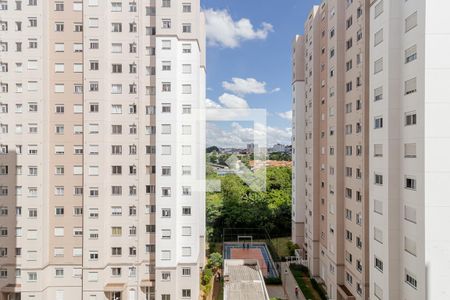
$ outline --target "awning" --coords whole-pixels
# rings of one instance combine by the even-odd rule
[[[147,280],[142,280],[140,284],[141,287],[153,287],[154,285],[154,281],[146,279]]]
[[[104,290],[106,292],[120,292],[125,290],[125,283],[109,283],[105,285]]]
[[[1,292],[6,293],[11,293],[20,292],[21,290],[21,284],[9,284],[1,288]]]

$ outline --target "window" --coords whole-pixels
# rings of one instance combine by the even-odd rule
[[[120,277],[121,275],[121,268],[119,267],[113,267],[112,266],[111,271],[112,276]]]
[[[191,24],[189,23],[185,23],[182,25],[182,29],[183,33],[190,33],[191,31]]]
[[[405,188],[407,189],[416,190],[416,179],[412,177],[406,176],[405,177]]]
[[[162,40],[162,48],[163,50],[167,50],[171,49],[171,41],[169,40]]]
[[[352,69],[352,60],[351,60],[347,62],[346,63],[346,71],[348,71]],[[333,77],[331,73],[330,76],[331,77]],[[333,71],[334,73],[334,70]]]
[[[415,223],[416,223],[416,209],[412,207],[405,205],[404,210],[404,219],[410,222]]]
[[[374,46],[376,46],[382,42],[383,40],[383,29],[381,29],[375,33],[374,36]]]
[[[414,45],[409,48],[405,50],[405,64],[409,63],[417,59],[417,47],[418,46]]]
[[[416,27],[417,25],[417,12],[415,12],[409,16],[405,19],[405,32],[407,32]]]
[[[112,32],[122,32],[122,23],[113,23],[111,24],[112,28]]]
[[[190,13],[191,11],[191,4],[189,3],[183,3],[183,13]]]
[[[191,251],[192,253],[191,247],[182,247],[182,256],[187,257],[191,256],[192,255]]]
[[[171,258],[171,251],[169,250],[162,250],[161,253],[161,260],[170,260]]]
[[[347,83],[346,84],[346,92],[348,92],[352,91],[352,81],[351,81]]]
[[[192,234],[192,228],[189,226],[183,226],[182,229],[182,236],[191,236]]]
[[[185,298],[190,298],[191,296],[191,290],[189,289],[182,289],[182,297]]]
[[[162,124],[161,134],[170,134],[171,132],[171,125],[169,124]]]
[[[191,268],[182,268],[182,276],[191,276]]]
[[[80,23],[74,23],[74,32],[82,32],[83,30],[83,25]]]
[[[383,155],[383,145],[381,144],[374,144],[374,157],[382,157]]]
[[[191,53],[191,44],[182,44],[182,53],[186,54]]]
[[[168,208],[163,208],[162,211],[162,217],[171,217],[171,210]]]
[[[162,85],[162,91],[165,92],[170,92],[171,90],[171,83],[167,82],[163,82]]]
[[[162,19],[162,28],[165,29],[170,29],[171,27],[171,19]]]
[[[162,71],[170,71],[171,69],[171,62],[169,61],[163,61],[162,64]]]
[[[189,84],[183,84],[182,87],[182,93],[185,94],[191,94],[192,92],[192,86]]]
[[[191,166],[182,166],[182,175],[191,175]]]
[[[161,274],[161,277],[163,281],[170,281],[171,278],[170,274],[171,273],[167,271],[163,271]]]
[[[112,247],[111,249],[113,257],[114,256],[121,256],[122,254],[122,248],[120,247]]]
[[[346,49],[349,50],[352,46],[352,38],[350,38],[350,39],[346,41]]]
[[[122,3],[120,2],[112,2],[111,5],[111,12],[121,12],[122,10]]]
[[[375,18],[376,18],[383,13],[383,0],[381,0],[375,7]]]
[[[37,281],[37,272],[28,272],[28,281]]]
[[[374,240],[379,241],[377,242],[383,243],[383,232],[379,229],[375,227],[374,228]]]
[[[171,237],[171,230],[169,229],[162,229],[161,232],[161,238],[164,239],[170,239]]]
[[[383,261],[376,257],[375,256],[374,263],[375,268],[382,272],[383,272]]]
[[[185,216],[190,216],[191,214],[191,207],[182,207],[182,215]]]
[[[417,121],[417,117],[416,112],[409,112],[405,114],[405,126],[416,125]]]
[[[405,95],[408,95],[416,92],[417,90],[417,85],[416,78],[411,78],[413,79],[406,80],[404,85],[405,87]]]
[[[384,128],[383,127],[383,118],[381,117],[375,117],[374,122],[374,129]]]
[[[191,74],[192,72],[192,65],[190,64],[183,64],[182,66],[182,70],[183,74]]]
[[[374,212],[379,213],[377,214],[383,215],[383,203],[380,201],[375,199],[374,202]]]
[[[58,32],[63,32],[64,30],[64,23],[60,22],[56,22],[58,23],[55,23],[55,31]]]
[[[374,183],[377,185],[382,185],[383,183],[383,176],[379,174],[375,174],[374,177]]]
[[[413,240],[407,237],[404,237],[404,250],[410,254],[414,256],[416,256],[416,242]]]
[[[162,0],[162,7],[169,8],[167,7],[171,7],[171,0]]]
[[[191,105],[183,105],[182,108],[182,113],[185,114],[191,114]]]
[[[417,289],[417,281],[416,277],[412,273],[407,270],[405,270],[405,282],[414,288]]]
[[[377,60],[374,63],[374,74],[376,74],[382,71],[383,69],[383,58],[381,58]]]
[[[407,158],[416,158],[416,144],[414,143],[405,143],[404,146],[404,157]]]
[[[374,101],[382,100],[383,98],[383,87],[381,86],[382,87],[378,87],[374,89]]]
[[[162,149],[161,154],[164,155],[170,155],[171,153],[171,146],[169,145],[162,145]]]

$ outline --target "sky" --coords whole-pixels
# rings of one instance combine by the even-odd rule
[[[296,34],[302,34],[304,22],[313,5],[318,4],[320,0],[202,0],[202,8],[206,17],[207,45],[207,92],[206,107],[217,109],[266,109],[267,113],[266,127],[267,145],[271,146],[276,143],[291,144],[291,125],[292,113],[291,90],[291,45]],[[262,124],[252,122],[224,121],[207,123],[207,145],[223,147],[244,147],[253,140],[253,136],[261,132]],[[230,111],[219,111],[223,115]]]

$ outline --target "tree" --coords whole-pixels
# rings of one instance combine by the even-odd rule
[[[285,167],[269,167],[266,172],[267,184],[267,190],[264,192],[256,192],[252,190],[237,176],[233,174],[222,176],[212,175],[207,178],[213,178],[221,181],[221,192],[207,193],[207,219],[208,235],[209,241],[221,241],[221,235],[224,228],[263,228],[267,229],[271,236],[290,236],[291,228],[291,168]],[[258,171],[256,175],[263,175],[262,171]]]
[[[221,268],[223,264],[223,258],[221,254],[216,252],[215,252],[211,254],[208,260],[208,267],[212,269],[215,272]]]
[[[215,152],[217,153],[220,152],[219,148],[216,146],[211,146],[206,148],[206,153],[210,153]]]

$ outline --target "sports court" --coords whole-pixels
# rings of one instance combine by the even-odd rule
[[[224,243],[224,259],[257,259],[261,270],[264,277],[278,277],[278,273],[275,267],[275,265],[268,249],[266,243],[260,242],[228,242]]]

